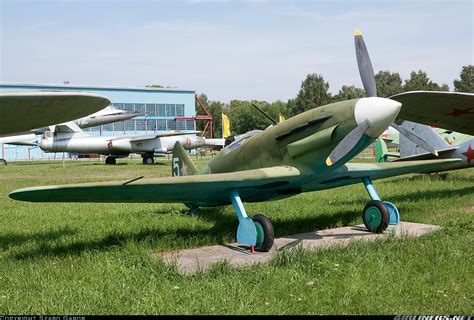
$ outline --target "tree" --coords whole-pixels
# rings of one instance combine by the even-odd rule
[[[366,95],[365,91],[363,89],[355,87],[356,86],[349,86],[343,85],[339,91],[338,94],[333,97],[333,102],[348,100],[352,99],[365,97]]]
[[[434,82],[429,79],[426,72],[420,70],[417,72],[411,72],[410,79],[406,80],[403,86],[403,91],[414,91],[418,90],[433,91],[449,91],[449,87],[445,84],[441,86]]]
[[[305,80],[301,83],[301,88],[297,96],[294,104],[288,104],[288,115],[292,116],[300,113],[314,108],[320,106],[327,104],[331,102],[331,95],[328,91],[329,87],[329,83],[325,82],[323,76],[318,74],[312,73],[314,74],[308,74]]]
[[[224,108],[224,104],[218,101],[212,101],[209,106],[208,110],[211,115],[213,119],[213,137],[217,138],[221,138],[222,136],[222,113]]]
[[[474,93],[474,65],[467,65],[462,67],[462,70],[460,74],[460,79],[458,80],[459,79],[454,80],[454,91],[459,92],[461,92]]]
[[[403,91],[402,84],[402,80],[399,73],[392,73],[387,70],[383,71],[379,71],[375,76],[376,85],[377,91],[377,97],[389,97],[402,92]]]

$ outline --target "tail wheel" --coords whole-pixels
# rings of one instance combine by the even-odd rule
[[[274,243],[274,229],[270,219],[263,215],[257,214],[252,217],[256,227],[257,233],[257,239],[255,247],[255,251],[267,252],[271,249]]]
[[[377,200],[373,200],[368,202],[364,208],[363,213],[363,220],[364,224],[369,231],[375,233],[380,233],[387,229],[390,219],[389,211],[382,201]]]

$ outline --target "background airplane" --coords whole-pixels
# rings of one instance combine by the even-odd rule
[[[80,118],[96,112],[108,106],[110,102],[107,98],[96,94],[81,92],[49,92],[41,91],[43,92],[0,93],[0,136],[3,136],[14,133],[18,133],[54,124],[61,123]]]
[[[269,251],[273,244],[274,234],[273,225],[268,218],[260,214],[249,218],[242,202],[257,202],[279,199],[307,192],[332,188],[363,182],[371,199],[364,208],[362,215],[365,226],[371,232],[383,232],[389,224],[397,224],[399,220],[399,211],[392,203],[380,200],[371,180],[437,168],[460,161],[456,159],[401,162],[391,163],[348,163],[368,146],[396,120],[429,121],[436,117],[448,129],[462,128],[466,131],[474,133],[474,125],[468,126],[461,118],[447,119],[445,114],[462,103],[474,106],[474,96],[426,92],[408,92],[397,98],[405,101],[403,106],[394,99],[378,98],[373,70],[368,53],[360,32],[356,31],[355,36],[356,54],[361,78],[368,97],[334,103],[309,110],[259,132],[248,133],[226,147],[202,169],[198,170],[180,144],[176,143],[173,150],[172,169],[173,177],[157,178],[146,178],[140,177],[126,181],[26,188],[10,192],[11,199],[36,202],[178,202],[186,204],[192,213],[200,206],[211,206],[232,204],[239,222],[237,230],[237,242],[264,251]],[[419,108],[419,98],[429,100],[429,110],[425,109],[426,105]]]
[[[126,157],[131,153],[137,153],[142,155],[144,164],[154,164],[154,156],[161,156],[170,152],[177,141],[183,145],[186,149],[192,149],[212,144],[212,141],[207,142],[204,138],[197,136],[195,131],[189,132],[170,131],[151,135],[127,136],[91,136],[82,131],[76,124],[72,123],[53,126],[51,131],[44,132],[41,139],[38,144],[43,151],[50,152],[96,153],[106,155],[106,164],[115,164],[117,158]]]
[[[81,92],[54,92],[42,91],[40,92],[4,92],[0,93],[0,137],[3,137],[54,124],[69,121],[89,115],[98,111],[109,105],[110,101],[105,97],[96,94]],[[1,164],[8,164],[4,159],[0,159]]]
[[[143,114],[143,112],[133,112],[117,109],[110,106],[105,107],[105,108],[87,116],[73,121],[79,128],[83,129],[95,126],[107,124],[119,121],[127,120]],[[37,135],[40,135],[51,129],[48,127],[41,127],[43,128],[38,128],[25,132],[19,132],[2,137],[0,137],[0,144],[26,145],[33,146],[37,145],[38,141]]]
[[[450,130],[438,129],[425,125],[409,121],[404,121],[402,125],[404,128],[411,131],[431,145],[437,152],[437,156],[425,150],[406,138],[402,135],[400,136],[399,153],[395,152],[389,152],[384,140],[380,138],[375,142],[376,161],[381,162],[386,162],[391,157],[396,158],[392,161],[406,161],[436,159],[462,159],[458,162],[448,164],[435,170],[425,170],[424,173],[438,172],[465,168],[474,166],[474,137],[463,134],[458,134]],[[455,145],[446,141],[456,141],[457,136],[460,143]],[[445,135],[444,139],[442,135]]]

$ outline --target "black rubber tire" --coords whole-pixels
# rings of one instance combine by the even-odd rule
[[[105,163],[108,165],[115,165],[116,163],[116,159],[114,157],[110,157],[110,156],[106,158]]]
[[[7,161],[3,159],[0,159],[0,166],[5,165],[6,166],[7,165]]]
[[[390,218],[389,212],[387,207],[384,205],[382,201],[378,200],[371,200],[364,207],[362,215],[364,224],[368,230],[369,231],[375,233],[381,233],[386,230],[389,224]],[[381,219],[380,223],[376,226],[369,225],[369,224],[366,220],[366,211],[371,207],[375,207],[378,209],[381,214]]]
[[[255,246],[255,250],[257,251],[264,252],[269,252],[272,247],[274,243],[274,238],[275,238],[273,225],[270,220],[270,219],[265,216],[260,214],[257,214],[252,217],[252,219],[254,223],[258,223],[262,226],[264,233],[264,238],[263,243],[259,246]]]
[[[149,155],[144,155],[143,158],[143,164],[148,165],[150,165],[154,164],[154,157]]]

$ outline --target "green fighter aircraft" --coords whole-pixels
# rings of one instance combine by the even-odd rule
[[[257,202],[281,199],[302,193],[338,187],[363,182],[371,198],[363,210],[363,221],[369,231],[378,233],[384,231],[390,223],[396,225],[399,221],[398,209],[389,202],[381,202],[371,180],[416,172],[445,165],[458,159],[419,161],[396,163],[348,163],[375,140],[399,116],[402,120],[404,114],[414,114],[417,122],[422,122],[410,97],[402,96],[409,102],[406,107],[396,100],[377,97],[374,74],[364,40],[356,29],[355,37],[356,53],[360,74],[368,97],[329,104],[307,111],[261,131],[254,130],[243,135],[227,146],[199,172],[182,146],[178,143],[174,146],[172,162],[172,177],[148,178],[140,177],[127,181],[121,181],[26,188],[10,192],[10,197],[17,200],[36,202],[75,202],[184,203],[193,213],[200,207],[232,204],[239,222],[237,230],[237,243],[248,246],[252,250],[269,251],[274,241],[274,231],[271,221],[260,213],[249,218],[242,202]],[[460,117],[448,122],[443,121],[443,113],[450,111],[453,104],[459,109],[458,99],[434,99],[425,113],[425,121],[440,120],[438,125],[458,131],[465,125]],[[474,99],[469,99],[469,103],[474,106]]]

